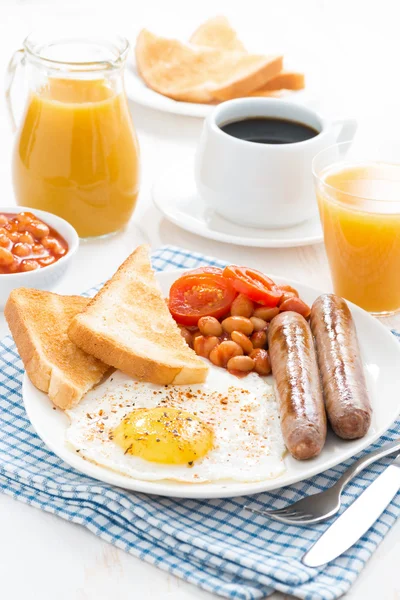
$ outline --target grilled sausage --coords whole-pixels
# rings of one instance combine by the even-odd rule
[[[337,435],[344,439],[355,439],[363,437],[369,429],[372,410],[370,405],[354,322],[350,311],[345,301],[341,298],[333,294],[326,294],[320,296],[313,304],[311,312],[310,325],[315,338],[319,367],[322,379],[322,384],[327,414],[332,428]]]
[[[268,330],[269,354],[277,392],[283,437],[288,450],[294,458],[301,460],[307,459],[317,456],[321,451],[325,443],[327,427],[325,411],[315,351],[311,332],[308,323],[300,314],[289,311],[281,313],[273,319]]]

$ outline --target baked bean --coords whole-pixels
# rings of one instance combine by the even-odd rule
[[[60,255],[64,253],[64,249],[60,243],[59,242],[59,241],[52,237],[48,236],[47,237],[43,237],[42,241],[42,245],[47,249],[52,251],[53,253],[58,254]]]
[[[19,262],[16,260],[14,260],[14,261],[11,265],[7,266],[7,273],[15,273],[18,271],[19,267]]]
[[[12,220],[13,222],[22,224],[27,225],[32,223],[35,219],[34,215],[30,213],[25,212],[21,212]]]
[[[299,294],[297,290],[291,286],[289,285],[282,285],[278,287],[284,292],[288,292],[292,293],[297,297],[299,297]]]
[[[8,219],[6,215],[2,214],[0,214],[0,226],[6,225],[8,223]]]
[[[22,261],[20,266],[20,270],[25,272],[27,271],[31,271],[36,270],[41,267],[40,266],[37,261],[29,259]]]
[[[278,313],[279,315],[279,308],[277,307],[273,307],[275,308],[261,306],[257,307],[254,311],[254,317],[260,318],[268,322],[272,320]]]
[[[15,244],[15,243],[19,242],[20,236],[20,234],[19,233],[14,231],[15,232],[10,232],[8,233],[8,237],[11,242]]]
[[[284,301],[280,306],[280,312],[289,311],[293,311],[298,313],[304,317],[304,318],[308,318],[310,314],[311,310],[309,306],[305,302],[299,298],[295,297],[292,297]]]
[[[267,335],[266,331],[257,331],[259,332],[254,332],[250,338],[254,348],[266,348],[267,344]]]
[[[17,231],[21,233],[26,231],[28,227],[32,224],[33,220],[27,213],[20,213],[13,219],[12,219],[11,223],[13,223],[16,230]]]
[[[27,244],[23,244],[25,243],[17,242],[13,247],[13,254],[19,257],[25,257],[31,254],[31,247]]]
[[[41,245],[43,244],[34,244],[32,248],[33,253],[36,254],[41,254],[45,253],[45,248]],[[166,301],[167,305],[169,304],[169,300],[167,298]]]
[[[42,239],[49,236],[50,232],[50,230],[48,226],[44,223],[40,222],[31,222],[26,228],[27,231],[33,234],[34,237],[38,239]],[[50,238],[53,239],[55,238]]]
[[[292,292],[284,292],[281,298],[280,297],[279,306],[278,304],[279,308],[285,301],[290,299],[292,298],[296,298],[296,295]]]
[[[232,316],[227,318],[222,321],[222,329],[228,333],[232,333],[234,331],[239,331],[246,335],[250,335],[253,331],[253,325],[250,319],[240,316]]]
[[[264,319],[257,317],[251,317],[250,319],[253,325],[254,329],[255,332],[264,330],[267,328],[268,324]]]
[[[260,375],[265,376],[271,374],[271,367],[268,352],[264,349],[259,348],[254,350],[250,355],[254,362],[254,370]]]
[[[0,246],[3,247],[8,248],[11,242],[6,234],[0,233]]]
[[[8,249],[1,247],[0,250],[0,266],[5,267],[11,266],[14,261],[14,257],[13,255]]]
[[[193,340],[192,339],[192,334],[183,326],[179,326],[182,337],[183,337],[188,345],[191,346]]]
[[[19,239],[20,242],[28,244],[32,246],[34,243],[34,239],[32,235],[28,232],[25,231],[20,234]]]
[[[239,371],[247,373],[253,370],[255,365],[255,361],[249,356],[234,356],[228,361],[227,366],[228,371]]]
[[[209,358],[210,353],[213,348],[219,345],[219,339],[215,336],[211,336],[207,337],[200,335],[194,339],[193,344],[194,349],[197,355],[201,356],[205,358]]]
[[[215,365],[221,367],[225,367],[230,359],[235,356],[241,355],[243,354],[243,350],[240,345],[232,341],[227,340],[222,342],[211,350],[209,357],[210,361]]]
[[[245,354],[250,354],[253,350],[253,345],[249,338],[249,337],[238,331],[233,331],[231,335],[231,339],[235,342],[241,346]]]
[[[206,336],[218,336],[222,335],[223,331],[222,327],[219,321],[215,318],[211,316],[204,316],[199,319],[198,323],[198,327],[201,333]]]
[[[230,312],[232,316],[240,316],[248,318],[252,316],[254,308],[254,303],[247,296],[243,294],[239,294],[232,303]]]

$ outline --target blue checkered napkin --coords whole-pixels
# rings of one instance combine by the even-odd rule
[[[48,450],[32,429],[24,409],[21,394],[23,367],[11,338],[7,337],[0,344],[0,485],[3,492],[19,500],[83,526],[110,543],[206,590],[225,597],[249,600],[262,598],[276,590],[308,600],[327,600],[337,598],[347,591],[377,546],[398,517],[400,508],[398,496],[365,536],[345,554],[325,568],[315,569],[302,566],[300,557],[329,525],[323,524],[306,527],[287,526],[244,512],[243,507],[250,498],[239,498],[203,501],[174,499],[131,493],[100,483],[73,470]],[[279,508],[311,493],[319,492],[332,484],[352,464],[352,460],[311,479],[285,489],[253,496],[250,501],[257,507]],[[174,247],[164,247],[153,254],[153,264],[157,270],[221,263],[212,259]],[[388,461],[370,467],[346,488],[343,498],[344,509],[380,473]],[[374,447],[399,437],[398,422]]]

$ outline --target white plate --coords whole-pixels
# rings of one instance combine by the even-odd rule
[[[183,229],[200,236],[222,242],[249,247],[274,248],[296,247],[316,244],[323,241],[323,234],[318,216],[301,224],[292,227],[267,230],[240,226],[226,220],[205,204],[198,192],[195,185],[193,160],[191,159],[163,172],[153,186],[152,194],[155,205],[167,219]]]
[[[200,118],[204,118],[209,114],[214,105],[178,101],[171,99],[148,88],[137,72],[135,64],[133,59],[127,67],[124,75],[126,92],[129,99],[145,107],[164,112],[180,115]],[[285,100],[298,102],[316,110],[318,108],[316,99],[306,90],[302,90],[285,96]]]
[[[46,395],[36,389],[25,375],[23,383],[23,399],[27,413],[35,430],[49,448],[68,464],[85,474],[101,481],[130,490],[173,497],[198,498],[217,498],[247,495],[283,487],[308,478],[340,463],[368,446],[387,430],[397,417],[399,410],[398,383],[398,373],[400,365],[400,345],[383,325],[360,308],[349,304],[357,327],[369,392],[374,412],[370,429],[364,439],[352,441],[344,441],[330,433],[325,446],[319,457],[305,462],[297,461],[289,456],[285,458],[286,471],[280,478],[254,483],[226,483],[192,484],[176,483],[167,481],[147,482],[132,479],[110,471],[84,460],[64,443],[69,420],[61,410],[54,410]],[[297,288],[302,298],[310,304],[322,293],[301,283],[272,276],[277,282],[292,285]],[[182,272],[176,270],[156,274],[165,296],[168,293],[170,286]]]
[[[128,98],[134,102],[141,105],[158,111],[199,118],[205,118],[213,108],[213,105],[194,103],[176,101],[154,91],[147,87],[143,80],[138,74],[135,66],[128,65],[124,72],[125,88]]]

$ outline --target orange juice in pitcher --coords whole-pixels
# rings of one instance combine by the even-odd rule
[[[118,231],[128,222],[136,204],[139,188],[139,149],[123,86],[123,68],[128,48],[128,42],[120,37],[110,42],[100,39],[80,41],[73,40],[41,43],[32,35],[25,42],[24,59],[30,71],[30,90],[26,109],[17,135],[13,158],[13,183],[18,204],[52,212],[68,220],[77,230],[81,237],[103,236]]]

